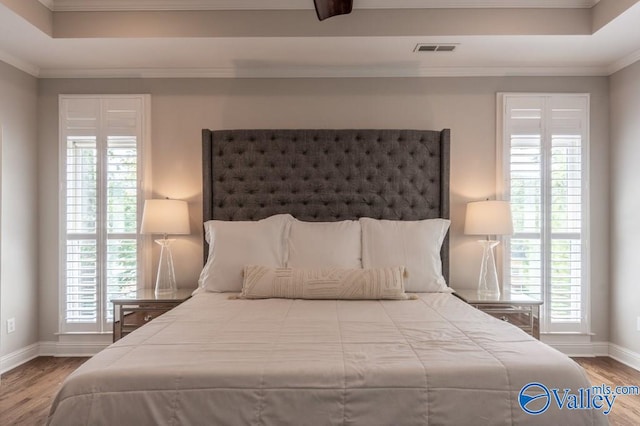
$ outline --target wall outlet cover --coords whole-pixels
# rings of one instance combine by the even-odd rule
[[[7,319],[7,333],[11,333],[15,332],[16,325],[14,316],[11,318]]]

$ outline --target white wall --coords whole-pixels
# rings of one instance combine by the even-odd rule
[[[189,200],[193,236],[179,239],[175,246],[176,275],[180,286],[194,287],[202,264],[201,231],[201,128],[383,128],[452,129],[451,205],[452,209],[451,266],[451,287],[475,287],[481,254],[474,238],[465,237],[462,232],[466,202],[495,195],[495,164],[496,92],[591,92],[591,166],[593,175],[591,204],[593,261],[591,265],[593,332],[595,341],[608,341],[608,205],[601,200],[608,198],[608,118],[609,114],[608,81],[607,77],[547,78],[493,78],[357,79],[44,79],[40,81],[39,102],[40,197],[41,206],[40,227],[41,315],[40,340],[54,340],[58,315],[57,295],[58,203],[57,199],[58,157],[57,95],[63,93],[150,93],[152,97],[153,188],[155,195]]]
[[[611,342],[640,354],[640,331],[637,331],[637,322],[640,317],[640,158],[640,61],[612,75],[610,79],[611,129],[611,306]]]
[[[37,142],[36,131],[37,79],[0,61],[0,126],[2,130],[1,198],[0,299],[0,357],[35,343],[39,340],[38,318],[37,241]],[[16,331],[10,335],[6,333],[6,320],[12,317],[16,318]]]

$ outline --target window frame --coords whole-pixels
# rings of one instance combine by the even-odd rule
[[[63,123],[65,102],[69,100],[94,99],[100,102],[111,99],[129,100],[134,99],[140,101],[140,133],[137,148],[137,209],[136,213],[137,225],[136,231],[137,249],[137,289],[143,288],[151,270],[151,252],[150,247],[151,237],[138,233],[145,199],[149,198],[151,191],[150,185],[151,179],[151,98],[149,94],[89,94],[79,95],[59,94],[58,99],[58,109],[59,113],[58,126],[59,171],[58,218],[59,245],[58,250],[58,307],[59,311],[58,334],[112,334],[112,322],[108,320],[106,292],[99,283],[97,298],[97,319],[95,323],[81,323],[75,324],[66,322],[66,296],[67,278],[66,274],[67,244],[67,181],[66,177],[67,167],[67,130]],[[104,232],[105,247],[97,246],[97,252],[101,253],[106,247],[108,240],[106,232],[99,227],[106,225],[106,206],[98,206],[103,221],[97,224],[96,235]],[[110,135],[103,134],[103,117],[99,116],[99,128],[96,132],[97,140]],[[106,190],[106,174],[97,177],[97,187]],[[102,162],[104,171],[107,159],[105,155],[98,155],[96,162]],[[104,274],[106,265],[100,261],[97,265],[100,274]],[[103,110],[100,105],[100,115]]]
[[[582,98],[585,103],[584,119],[581,160],[582,173],[581,242],[581,318],[579,324],[560,323],[552,324],[549,320],[551,306],[548,302],[551,290],[547,285],[550,278],[548,273],[544,274],[542,284],[543,304],[540,310],[540,334],[574,334],[587,335],[591,334],[591,255],[590,246],[591,242],[590,229],[591,225],[590,214],[590,111],[591,105],[589,93],[541,93],[519,92],[498,92],[496,106],[496,194],[499,199],[509,200],[510,145],[507,140],[506,130],[507,104],[507,99],[528,97],[548,100],[549,98],[559,99]],[[510,244],[511,236],[501,236],[502,248],[499,258],[501,265],[502,281],[504,291],[511,291],[510,270]],[[550,149],[544,149],[549,142],[551,134],[549,125],[545,127],[543,122],[541,139],[543,144],[541,155],[546,158],[542,161],[542,184],[544,193],[550,192],[548,188],[544,187],[546,181],[544,177],[550,170]],[[546,122],[550,120],[550,109],[545,105],[542,119]],[[542,232],[551,235],[550,220],[545,218],[545,224]],[[550,205],[543,205],[544,211],[548,213]],[[548,240],[544,250],[548,250],[551,240]]]

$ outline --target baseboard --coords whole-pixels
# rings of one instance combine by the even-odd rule
[[[610,352],[610,343],[608,342],[594,342],[592,343],[593,349],[593,355],[596,356],[609,356]]]
[[[568,356],[581,357],[607,356],[609,349],[609,342],[591,342],[591,336],[587,334],[543,334],[541,337],[541,341]]]
[[[104,349],[110,344],[106,343],[78,342],[61,342],[50,341],[46,342],[40,342],[40,356],[79,357],[92,356]]]
[[[0,358],[0,375],[31,360],[39,356],[40,356],[40,350],[39,343],[35,343],[28,346],[15,351],[4,356]]]
[[[590,357],[601,356],[597,354],[596,355],[593,345],[586,343],[573,343],[563,344],[555,343],[553,344],[547,344],[550,346],[568,356],[573,357]],[[608,355],[605,352],[604,356]]]
[[[609,356],[614,359],[636,370],[640,371],[640,353],[637,353],[628,349],[612,343],[609,343]]]
[[[0,358],[0,375],[19,366],[39,356],[74,357],[91,357],[107,347],[110,343],[98,342],[66,342],[44,341],[29,345],[6,355]]]
[[[0,358],[0,374],[4,373],[25,363],[39,356],[76,357],[88,357],[96,354],[107,347],[110,343],[100,342],[66,342],[44,341],[35,343],[6,355]],[[553,342],[548,344],[568,356],[581,357],[608,356],[640,372],[640,354],[615,344],[606,342],[581,342],[565,343]]]
[[[563,353],[568,356],[575,357],[586,357],[605,356],[609,356],[609,342],[590,342],[588,343],[546,343],[550,346]]]

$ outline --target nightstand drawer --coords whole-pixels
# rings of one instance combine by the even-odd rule
[[[476,290],[464,289],[462,290],[456,290],[456,295],[470,305],[496,318],[513,324],[534,337],[539,338],[539,318],[540,308],[542,301],[534,299],[525,295],[517,294],[505,294],[489,297],[483,297],[479,295]]]
[[[534,318],[534,310],[529,307],[522,308],[516,307],[507,308],[505,307],[498,307],[471,305],[496,318],[514,325],[520,328],[527,333],[535,336],[537,329],[537,318]]]
[[[175,306],[154,309],[149,307],[129,308],[122,308],[122,322],[121,326],[124,332],[130,332],[165,313],[177,305],[173,305]]]
[[[192,290],[179,290],[174,294],[163,296],[157,296],[151,291],[138,291],[133,298],[117,299],[112,300],[114,313],[113,336],[113,341],[116,341],[177,306],[185,300],[189,298]]]

